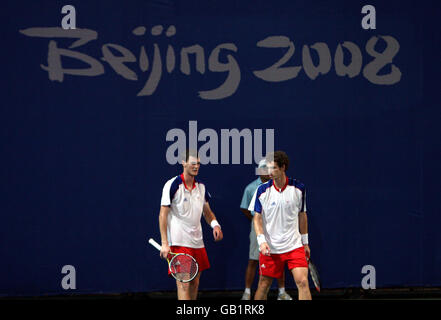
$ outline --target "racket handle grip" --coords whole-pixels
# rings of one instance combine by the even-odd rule
[[[161,247],[154,239],[150,238],[148,242],[153,246],[159,251],[161,250]]]

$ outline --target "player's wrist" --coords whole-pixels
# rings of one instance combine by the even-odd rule
[[[303,245],[309,245],[308,236],[307,232],[306,234],[302,234],[301,237],[301,241]]]
[[[212,220],[210,224],[210,226],[214,229],[217,225],[220,229],[221,227],[217,220]]]
[[[261,243],[265,243],[267,242],[265,237],[264,234],[261,234],[257,235],[257,240],[259,247],[263,244]]]

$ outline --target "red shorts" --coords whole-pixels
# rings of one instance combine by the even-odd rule
[[[275,278],[282,278],[283,274],[285,263],[287,264],[289,270],[299,267],[303,267],[308,268],[308,262],[307,262],[304,248],[303,246],[293,250],[285,253],[279,254],[271,254],[270,256],[266,256],[260,253],[259,260],[259,274],[265,276]]]
[[[185,253],[190,255],[195,258],[198,264],[198,271],[199,273],[204,270],[210,268],[210,264],[208,258],[205,248],[193,248],[178,246],[171,246],[170,248],[172,253]],[[168,272],[169,276],[170,274],[170,269]]]

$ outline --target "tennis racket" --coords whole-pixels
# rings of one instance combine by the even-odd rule
[[[320,279],[318,271],[316,267],[311,260],[312,259],[308,259],[308,267],[311,278],[317,291],[320,292]]]
[[[168,264],[170,273],[175,279],[181,282],[190,282],[197,276],[199,267],[197,262],[191,255],[183,253],[174,253],[170,252],[167,257]],[[149,240],[150,244],[160,251],[161,247],[156,241],[151,238]]]

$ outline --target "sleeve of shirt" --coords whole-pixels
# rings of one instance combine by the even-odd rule
[[[260,213],[262,212],[262,208],[261,203],[258,197],[257,198],[258,189],[255,190],[257,191],[255,191],[249,206],[248,209],[250,211],[254,214],[254,212]]]
[[[161,206],[170,206],[171,204],[171,197],[170,193],[172,181],[168,181],[164,186],[163,188],[161,200]]]

